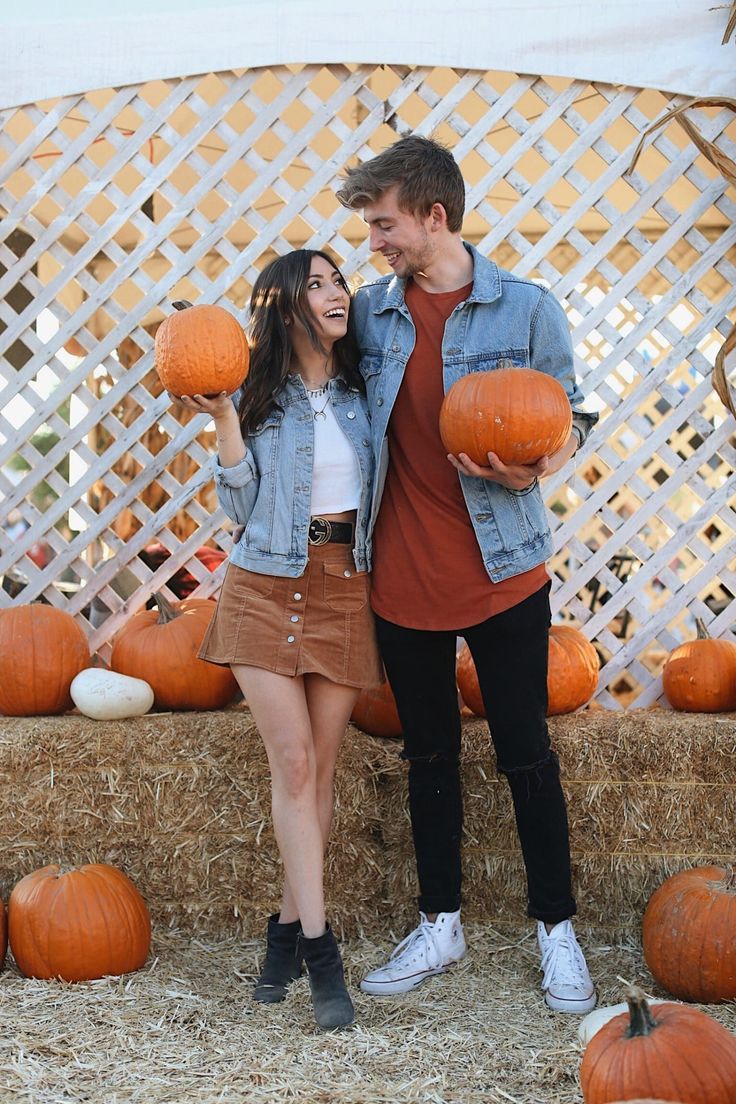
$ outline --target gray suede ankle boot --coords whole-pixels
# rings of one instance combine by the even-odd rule
[[[298,943],[299,921],[283,924],[278,922],[279,914],[274,914],[268,920],[266,957],[261,974],[256,983],[253,993],[254,1000],[263,1003],[276,1003],[284,1000],[288,985],[302,974],[302,956]]]
[[[332,1030],[352,1024],[354,1017],[354,1008],[344,982],[343,966],[339,950],[333,933],[328,923],[325,933],[321,936],[312,939],[306,938],[300,931],[299,942],[309,977],[315,1019],[320,1028]]]

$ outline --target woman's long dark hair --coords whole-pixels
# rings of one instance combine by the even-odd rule
[[[298,319],[303,325],[314,348],[323,352],[307,297],[307,286],[312,260],[316,255],[326,260],[342,278],[339,268],[328,254],[320,250],[298,249],[272,260],[257,277],[252,291],[248,329],[250,348],[250,368],[242,390],[239,406],[240,425],[244,437],[254,430],[274,408],[279,409],[278,396],[291,370],[292,347],[287,319]],[[354,331],[353,312],[349,310],[347,334],[333,345],[335,375],[351,386],[366,390],[358,369],[358,349]]]

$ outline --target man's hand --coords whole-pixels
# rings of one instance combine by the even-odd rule
[[[578,435],[572,431],[566,442],[557,452],[550,456],[543,456],[534,465],[506,465],[492,452],[487,453],[489,463],[487,467],[475,464],[466,454],[461,453],[456,457],[448,453],[448,459],[456,469],[463,474],[499,483],[508,489],[520,491],[529,488],[535,479],[550,476],[562,468],[567,461],[574,455],[578,445]]]
[[[488,466],[480,466],[462,452],[456,457],[448,453],[448,459],[459,473],[498,483],[510,490],[520,491],[529,488],[535,479],[546,475],[550,466],[550,458],[545,456],[532,465],[506,465],[494,453],[488,452]]]

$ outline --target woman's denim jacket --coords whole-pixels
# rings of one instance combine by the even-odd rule
[[[530,367],[550,374],[563,384],[573,409],[573,426],[583,443],[598,417],[578,409],[583,399],[575,380],[571,340],[565,314],[554,296],[543,287],[502,270],[464,242],[474,261],[473,289],[467,299],[457,305],[446,323],[442,348],[444,392],[459,378],[467,373],[513,367]],[[385,277],[358,290],[353,303],[361,352],[360,369],[366,381],[376,466],[372,519],[377,516],[389,461],[387,431],[392,410],[415,339],[415,329],[404,299],[404,282],[396,277]],[[463,494],[489,577],[495,582],[520,573],[546,561],[553,549],[551,533],[538,482],[521,491],[509,490],[497,483],[459,474]]]
[[[246,528],[230,555],[230,560],[237,566],[256,572],[295,578],[303,574],[308,558],[307,533],[310,517],[314,439],[313,411],[300,376],[291,374],[277,398],[280,410],[274,409],[247,439],[245,458],[233,467],[223,467],[215,459],[214,476],[219,503],[230,519]],[[370,566],[366,537],[373,486],[373,462],[366,399],[358,390],[347,386],[342,380],[330,380],[328,385],[332,407],[338,422],[355,449],[360,470],[361,492],[356,521],[356,536],[353,554],[357,571],[367,571]],[[237,409],[240,396],[239,392],[232,397]]]

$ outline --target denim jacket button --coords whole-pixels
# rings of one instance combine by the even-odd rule
[[[378,406],[382,406],[383,404],[383,399],[382,397],[378,397],[376,401],[376,405]]]
[[[347,418],[351,420],[355,418],[355,416],[356,416],[354,411],[351,411],[347,412]]]
[[[395,343],[392,347],[392,351],[395,352],[400,352],[400,345],[396,344]]]

